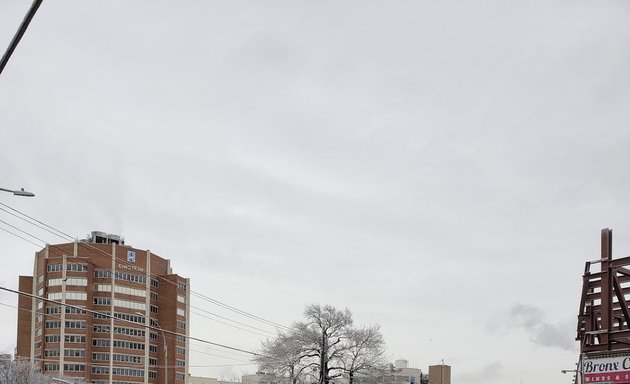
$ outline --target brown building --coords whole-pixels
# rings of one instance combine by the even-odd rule
[[[28,359],[41,368],[44,373],[56,376],[85,378],[87,382],[100,384],[161,383],[184,383],[188,375],[189,313],[189,280],[172,273],[170,262],[148,251],[127,246],[119,236],[93,231],[88,239],[72,243],[50,245],[35,254],[33,276],[19,276],[19,290],[37,296],[19,295],[17,356]]]
[[[429,384],[451,384],[451,366],[442,364],[438,365],[429,366]]]

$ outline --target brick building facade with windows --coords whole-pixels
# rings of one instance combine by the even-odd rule
[[[184,383],[188,376],[189,314],[189,280],[172,273],[170,262],[148,251],[127,246],[120,237],[93,231],[88,239],[72,243],[50,245],[35,254],[33,276],[19,276],[19,290],[46,299],[42,300],[26,295],[19,295],[17,357],[28,359],[41,368],[42,372],[55,376],[80,377],[91,383],[101,384],[108,383]]]

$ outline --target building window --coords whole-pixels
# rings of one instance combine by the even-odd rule
[[[110,340],[108,339],[93,339],[92,342],[93,342],[93,346],[100,347],[108,347],[110,344]]]
[[[46,307],[46,314],[60,314],[61,312],[61,307],[57,306],[53,307]]]
[[[34,343],[34,349],[37,350],[41,348],[42,342],[40,341],[36,341],[38,342]]]
[[[177,315],[181,316],[185,316],[185,310],[181,308],[177,308]]]
[[[110,313],[108,312],[94,312],[93,314],[93,318],[96,319],[107,319],[111,317]]]
[[[178,335],[180,334],[176,335],[176,337],[177,341],[184,342],[186,341],[186,337],[182,335]]]
[[[132,336],[143,337],[144,339],[145,334],[145,330],[141,329],[132,328],[120,327],[114,327],[114,333],[117,334],[123,334],[128,336]]]
[[[48,329],[54,329],[61,328],[61,321],[46,321],[45,324],[45,328]]]
[[[66,306],[65,309],[65,313],[68,314],[85,314],[87,313],[85,309],[80,308],[72,306]]]
[[[94,305],[104,305],[108,306],[111,305],[111,299],[109,298],[101,297],[97,297],[93,299]]]
[[[180,295],[178,295],[177,298],[178,302],[182,303],[186,303],[186,298],[184,296]]]
[[[44,370],[47,371],[59,371],[59,364],[44,364]]]
[[[184,381],[185,379],[185,375],[184,373],[176,372],[176,380],[180,381]]]
[[[87,298],[87,293],[85,292],[66,292],[65,298],[68,300],[86,300]],[[53,300],[60,300],[64,297],[62,292],[56,292],[54,293],[48,293],[48,299]]]
[[[157,346],[153,345],[150,345],[149,350],[151,352],[157,353]]]
[[[122,280],[127,281],[144,284],[146,283],[146,276],[142,275],[138,275],[121,272],[115,272],[114,274],[109,270],[96,269],[94,274],[95,278],[110,278],[114,276],[116,280]]]
[[[145,317],[141,315],[135,315],[124,313],[114,313],[113,317],[116,318],[133,322],[141,324],[145,324]]]
[[[62,264],[48,264],[47,267],[47,272],[58,272],[62,270]]]
[[[181,355],[185,355],[186,350],[184,349],[186,348],[178,347],[176,349],[176,353]]]
[[[81,364],[64,364],[64,371],[78,371],[82,372],[85,371],[85,365]]]
[[[178,285],[178,289],[183,290],[185,291],[186,289],[186,284],[182,282],[178,282],[177,287]]]
[[[42,335],[42,329],[40,328],[36,328],[35,331],[35,336],[37,337]]]
[[[149,371],[148,376],[149,378],[156,379],[157,377],[157,372],[155,371]]]
[[[44,275],[39,275],[37,278],[37,284],[41,284],[42,283],[44,279]]]
[[[150,312],[153,313],[158,313],[159,310],[157,306],[153,305],[151,305],[150,308]]]
[[[147,306],[143,303],[135,302],[132,301],[115,299],[114,302],[114,306],[119,307],[138,310],[145,311]]]
[[[136,296],[142,297],[146,297],[146,291],[141,289],[136,289],[128,287],[122,286],[115,286],[114,291],[118,293]],[[112,292],[112,286],[108,284],[95,284],[95,290],[102,292]]]
[[[68,271],[72,271],[83,272],[88,270],[88,268],[87,264],[68,263],[66,266],[66,270]]]
[[[86,322],[84,321],[65,321],[65,328],[74,328],[85,329],[86,327]]]
[[[58,349],[48,349],[44,351],[44,356],[47,357],[59,357],[60,355],[60,350]]]
[[[115,375],[133,376],[138,377],[144,377],[144,370],[133,369],[127,368],[112,368],[112,374]]]
[[[154,279],[151,279],[151,286],[154,288],[159,288],[159,281]]]
[[[143,362],[143,358],[142,356],[134,355],[114,354],[113,353],[112,359],[113,361],[130,363],[135,363],[139,364]]]
[[[102,361],[108,361],[109,359],[109,353],[92,353],[92,358],[93,360]]]
[[[149,365],[153,366],[157,366],[157,359],[155,358],[149,358]]]
[[[69,271],[76,271],[80,272],[87,271],[87,264],[68,263],[66,266],[66,270]],[[63,265],[58,263],[59,264],[48,264],[47,267],[47,271],[50,272],[58,272],[62,271],[63,267]]]
[[[46,343],[56,343],[60,342],[60,335],[48,335],[44,337],[46,338],[45,339]]]
[[[107,367],[94,366],[93,368],[92,366],[92,373],[95,374],[109,374],[109,368]]]
[[[76,335],[70,334],[72,335],[65,335],[64,339],[66,343],[85,343],[86,341],[86,336],[82,335]]]
[[[145,350],[145,344],[141,343],[127,341],[121,340],[114,340],[113,346],[116,348],[123,348],[137,350]]]
[[[177,328],[184,329],[186,328],[186,323],[183,321],[177,321],[176,324]]]
[[[83,349],[65,349],[64,352],[64,356],[67,357],[84,357],[85,355],[85,350]]]
[[[47,283],[48,288],[49,287],[62,285],[65,280],[66,285],[79,286],[87,286],[87,279],[85,278],[68,278],[64,279],[60,278],[56,278],[52,279],[49,279]]]
[[[176,366],[179,367],[185,367],[185,361],[181,360],[177,360],[176,362]]]

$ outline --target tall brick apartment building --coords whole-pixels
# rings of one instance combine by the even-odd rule
[[[100,384],[165,383],[184,383],[188,374],[189,280],[172,273],[170,262],[148,251],[127,246],[119,236],[93,232],[89,238],[83,241],[48,246],[35,254],[33,276],[19,276],[19,290],[54,301],[46,301],[23,295],[19,296],[17,356],[28,359],[41,368],[42,372],[55,376],[82,377],[88,382]]]

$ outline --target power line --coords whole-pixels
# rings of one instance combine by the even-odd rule
[[[195,309],[220,318],[266,333],[264,334],[247,329],[225,322],[209,317],[191,310],[191,313],[202,317],[234,328],[265,337],[273,336],[275,334],[257,327],[252,326],[214,313],[198,307],[187,304],[191,309]],[[2,220],[0,220],[3,223],[15,229],[20,232],[25,234],[45,243],[45,240],[39,238],[25,231]],[[0,229],[31,243],[35,245],[39,245],[19,235],[0,227]],[[49,252],[62,257],[62,253],[57,252],[53,249],[57,247],[54,245],[49,245]],[[110,270],[109,268],[103,268],[97,265],[90,260],[83,260],[87,263],[91,264],[96,268]],[[174,302],[175,298],[165,297]]]
[[[248,360],[237,359],[233,357],[208,352],[189,349],[191,351],[216,357],[243,362],[250,361]],[[3,306],[16,309],[19,311],[25,311],[31,313],[38,313],[31,309],[25,308],[21,308],[17,306],[1,302],[0,301],[0,306]],[[41,312],[43,313],[39,314],[46,318],[60,320],[64,319],[61,316],[53,314]],[[167,335],[171,340],[175,340],[177,338],[172,335]],[[77,308],[81,308],[84,313],[88,313],[86,309],[82,307]],[[235,353],[231,351],[224,351],[227,353]],[[242,365],[251,365],[255,363],[250,363]],[[240,354],[236,356],[242,357]],[[58,361],[53,359],[50,361]],[[122,320],[120,319],[116,318],[116,320]],[[139,325],[141,324],[133,323]],[[238,353],[243,353],[242,351]],[[193,341],[197,340],[190,340]]]
[[[186,304],[192,309],[196,309],[217,317],[266,333],[263,334],[246,329],[199,314],[193,311],[192,313],[197,314],[205,318],[228,326],[265,337],[272,336],[275,334],[266,330],[225,317],[201,308],[193,306],[188,303]],[[5,221],[0,220],[3,223],[13,228],[46,244],[46,241]],[[19,238],[37,246],[45,248],[44,246],[37,244],[17,234],[0,227],[3,230]],[[87,243],[83,242],[81,243],[104,254],[109,258],[112,255],[92,246]],[[62,257],[62,253],[55,252],[56,245],[48,245],[48,251]],[[109,268],[105,268],[98,266],[90,260],[83,260],[87,263],[91,264],[96,268],[110,270]],[[161,276],[153,274],[147,274],[144,276],[152,276],[157,277],[174,285],[174,283],[168,280],[164,280]],[[194,293],[191,289],[190,291],[193,296],[201,297],[202,295]],[[167,297],[167,298],[173,301],[176,299]],[[0,208],[0,210],[7,212],[5,209]],[[20,217],[11,213],[13,215],[19,218]],[[27,219],[26,222],[30,223]],[[126,264],[130,265],[132,264],[128,263]]]
[[[249,354],[256,356],[263,356],[263,355],[250,351],[239,348],[226,345],[195,337],[189,336],[147,324],[140,324],[129,320],[117,318],[111,314],[92,310],[80,307],[37,296],[27,292],[18,291],[3,287],[0,286],[0,289],[5,291],[29,297],[33,299],[49,302],[66,307],[75,308],[75,309],[98,315],[102,317],[133,324],[137,326],[141,325],[145,328],[166,333],[177,337],[178,336],[182,337],[202,343]]]
[[[201,298],[225,309],[227,309],[240,315],[276,327],[289,330],[290,328],[275,322],[263,318],[243,310],[237,308],[205,295],[189,289],[191,295]],[[27,218],[40,224],[45,227],[44,229],[53,234],[62,238],[66,237],[66,241],[71,240],[76,242],[76,239],[62,231],[51,226],[39,220],[4,203],[0,203],[3,206]],[[112,255],[86,242],[81,242],[81,243],[111,259]],[[147,274],[147,276],[153,276],[172,285],[176,285],[177,284],[160,276],[153,274]],[[12,213],[8,212],[13,215],[33,225],[33,223]],[[127,265],[132,265],[125,261],[121,261]],[[49,228],[57,233],[52,232],[46,229]],[[7,212],[6,210],[0,208],[0,210]],[[247,325],[248,327],[255,328],[255,327]],[[43,228],[37,225],[39,228]]]

